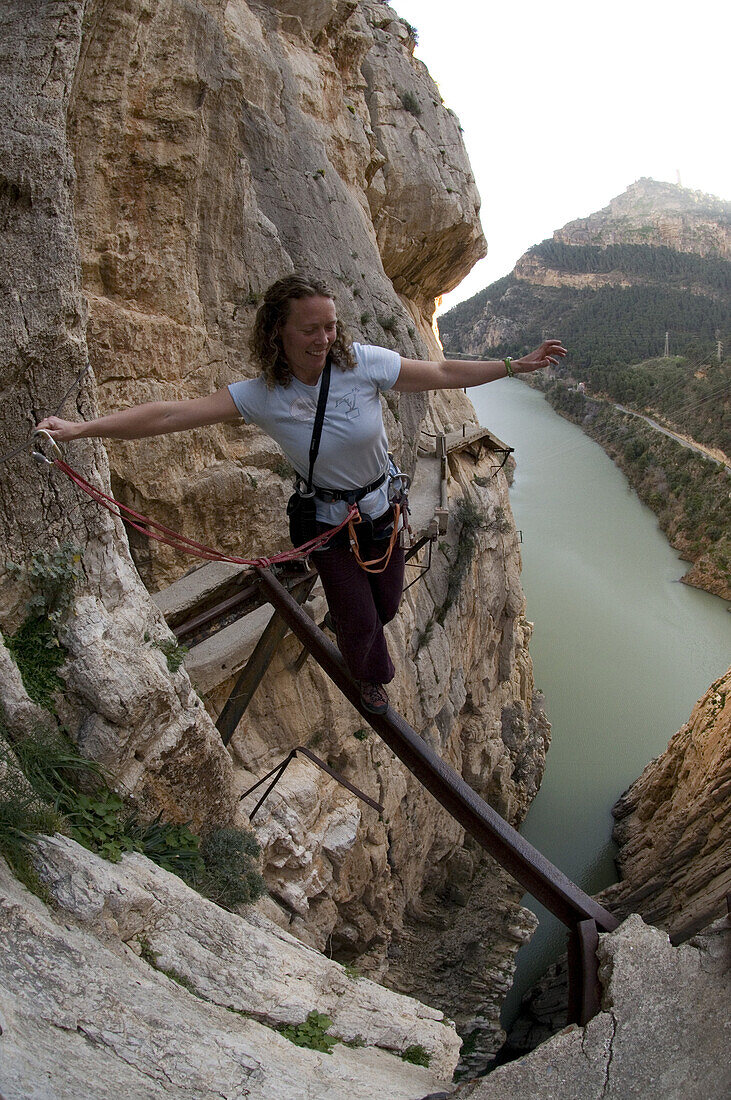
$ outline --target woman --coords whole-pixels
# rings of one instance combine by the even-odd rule
[[[360,512],[373,522],[359,539],[362,561],[383,557],[394,514],[389,499],[389,457],[379,394],[391,388],[401,393],[476,386],[505,376],[535,371],[556,363],[567,353],[558,340],[548,340],[527,356],[517,360],[428,362],[403,358],[393,350],[350,342],[338,322],[334,297],[325,283],[293,274],[274,283],[266,293],[256,317],[249,348],[262,373],[255,379],[237,382],[209,396],[192,400],[151,402],[84,422],[71,422],[49,416],[38,425],[58,441],[92,437],[134,439],[235,420],[257,423],[277,441],[299,476],[307,480],[314,419],[323,371],[330,362],[330,387],[314,476],[317,519],[322,528],[339,524],[348,512],[348,501],[356,498]],[[355,558],[348,540],[336,538],[325,550],[311,555],[324,587],[342,655],[360,688],[362,705],[371,713],[386,713],[389,700],[383,685],[393,680],[394,670],[382,628],[397,612],[403,584],[404,551],[396,545],[383,572],[365,572]]]

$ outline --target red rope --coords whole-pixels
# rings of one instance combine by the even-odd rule
[[[271,564],[292,561],[307,557],[310,553],[324,548],[330,539],[347,525],[358,512],[357,506],[351,506],[345,519],[339,524],[297,547],[266,557],[247,559],[229,555],[188,538],[163,525],[140,514],[92,485],[64,461],[57,458],[52,463],[69,477],[79,488],[112,514],[121,519],[144,536],[161,542],[187,554],[206,560],[266,568]]]

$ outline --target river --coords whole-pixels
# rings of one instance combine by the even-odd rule
[[[510,497],[517,527],[522,531],[523,582],[529,619],[536,624],[530,647],[536,684],[545,694],[553,733],[543,783],[520,832],[583,889],[592,894],[615,881],[611,806],[689,717],[695,702],[731,661],[731,618],[724,600],[677,582],[687,569],[660,531],[654,514],[641,503],[605,452],[575,425],[556,414],[539,392],[518,381],[505,379],[469,391],[481,423],[516,449],[517,470]],[[503,1020],[510,1021],[524,992],[566,946],[564,928],[529,896],[523,903],[539,915],[541,924],[531,943],[519,951],[515,986],[506,1003]]]

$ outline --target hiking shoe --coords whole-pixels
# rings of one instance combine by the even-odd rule
[[[389,704],[388,696],[382,684],[377,682],[364,681],[359,682],[361,702],[364,708],[369,712],[375,714],[383,714],[388,710]]]

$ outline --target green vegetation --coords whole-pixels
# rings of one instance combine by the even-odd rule
[[[344,962],[342,965],[347,976],[351,981],[358,982],[363,976],[355,964],[351,962]]]
[[[731,431],[731,361],[727,355],[731,344],[731,264],[719,257],[687,253],[656,245],[571,245],[549,239],[527,254],[551,270],[571,276],[609,276],[616,286],[546,286],[508,275],[439,318],[444,348],[454,353],[469,352],[491,357],[522,356],[548,334],[559,335],[569,349],[569,359],[555,371],[558,381],[549,382],[536,375],[532,383],[546,390],[550,403],[595,438],[623,469],[637,494],[657,513],[661,528],[684,557],[696,563],[693,582],[720,594],[729,591],[728,480],[722,469],[665,437],[655,429],[612,408],[609,402],[623,405],[707,447],[727,450]],[[502,343],[486,347],[475,334],[488,318],[506,334]],[[723,203],[709,215],[722,220],[728,205]],[[576,391],[575,382],[583,382],[591,402]],[[718,362],[718,341],[726,351],[726,358]],[[664,356],[666,332],[672,355]]]
[[[455,556],[449,566],[446,598],[436,616],[436,621],[442,626],[448,612],[456,600],[475,555],[477,547],[477,531],[485,526],[486,518],[482,511],[470,500],[465,498],[458,502],[456,512],[457,525],[459,530]],[[428,622],[423,635],[426,635],[429,628]]]
[[[261,852],[252,832],[234,828],[218,828],[199,838],[187,824],[161,821],[161,816],[149,823],[140,822],[136,809],[112,787],[103,769],[95,762],[84,757],[49,715],[49,726],[31,731],[15,741],[0,727],[0,849],[20,879],[36,890],[41,890],[29,855],[32,839],[41,833],[65,832],[83,846],[116,863],[126,851],[142,853],[219,904],[228,907],[253,902],[265,891],[264,881],[253,864]],[[66,658],[57,633],[69,608],[81,561],[80,553],[68,543],[51,552],[37,552],[25,568],[8,562],[7,570],[23,578],[32,588],[23,625],[5,641],[17,664],[30,698],[54,714],[54,694],[65,686],[57,671]],[[165,654],[170,672],[177,671],[187,650],[172,639],[152,642]]]
[[[611,400],[664,421],[666,425],[709,447],[728,448],[731,437],[731,407],[727,396],[731,393],[731,362],[708,362],[702,366],[700,355],[690,354],[684,357],[655,358],[629,367],[617,364],[591,371],[577,370],[576,374],[593,393],[608,396]]]
[[[59,627],[71,604],[75,584],[81,572],[81,555],[77,548],[67,542],[52,551],[37,551],[25,567],[13,562],[5,562],[8,573],[21,579],[31,588],[32,593],[25,606],[26,617],[18,630],[5,638],[5,643],[17,665],[27,693],[34,702],[50,711],[55,709],[54,696],[65,688],[64,682],[58,671],[66,659],[66,651],[58,637]]]
[[[255,861],[260,855],[260,848],[253,833],[243,829],[228,827],[223,827],[211,831],[202,838],[199,849],[204,865],[195,870],[189,881],[197,889],[218,904],[230,908],[239,905],[251,904],[264,894],[266,890],[264,879],[255,868]]]
[[[137,935],[137,940],[140,950],[140,957],[150,966],[184,988],[193,995],[201,999],[203,999],[189,979],[174,968],[167,968],[160,965],[156,954],[147,938],[144,934]]]
[[[33,702],[50,711],[55,711],[54,696],[65,688],[65,683],[58,671],[66,659],[66,650],[58,640],[54,626],[45,615],[28,618],[14,634],[6,638],[6,645],[19,669],[25,690]]]
[[[429,1066],[431,1059],[430,1053],[426,1051],[424,1047],[418,1043],[405,1049],[400,1056],[403,1061],[413,1064],[425,1067]]]
[[[331,1017],[313,1010],[308,1015],[305,1021],[298,1025],[289,1025],[279,1028],[281,1034],[296,1045],[329,1054],[337,1043],[337,1039],[328,1035],[327,1031],[332,1025]]]
[[[33,839],[40,834],[50,834],[58,830],[62,825],[61,815],[39,797],[37,793],[25,780],[16,757],[6,739],[0,735],[0,852],[17,878],[30,890],[40,896],[44,897],[44,890],[30,856]]]
[[[667,285],[686,287],[692,285],[725,293],[731,289],[731,263],[715,255],[704,257],[692,252],[680,252],[664,246],[629,244],[615,244],[604,246],[567,244],[553,239],[548,239],[529,250],[528,255],[537,257],[548,267],[555,271],[586,274],[619,272],[623,275],[652,276]]]
[[[421,113],[421,106],[415,93],[410,90],[403,90],[400,95],[400,100],[403,108],[414,116],[418,117]]]
[[[219,904],[227,907],[254,902],[265,890],[264,880],[253,864],[261,852],[254,835],[245,829],[218,828],[199,838],[186,824],[163,822],[160,816],[151,823],[141,823],[134,807],[106,784],[104,772],[97,763],[82,756],[65,735],[55,730],[38,729],[12,745],[0,729],[0,849],[19,878],[32,888],[38,885],[29,852],[35,835],[64,832],[83,846],[116,863],[125,852],[139,852]]]
[[[192,885],[197,875],[203,871],[205,864],[204,858],[200,852],[200,841],[197,835],[192,832],[188,824],[163,822],[160,815],[151,823],[141,824],[134,814],[127,819],[127,832],[134,845],[133,849],[140,852],[167,871],[177,875]]]
[[[169,670],[173,674],[177,672],[183,663],[185,656],[188,652],[188,647],[181,645],[173,638],[159,640],[155,640],[152,644],[161,651],[166,658],[167,665]]]
[[[558,333],[570,350],[571,372],[584,381],[586,376],[581,373],[616,364],[627,365],[663,354],[666,330],[669,334],[673,353],[691,356],[696,361],[711,359],[715,351],[717,330],[727,348],[730,332],[727,301],[702,293],[691,293],[662,283],[630,286],[604,286],[597,289],[532,285],[510,275],[441,317],[438,323],[445,350],[457,353],[471,351],[471,331],[476,322],[486,315],[497,318],[520,335],[495,345],[480,347],[480,353],[488,357],[521,356],[539,344],[545,332]]]
[[[99,791],[92,794],[79,793],[72,788],[64,789],[57,799],[59,808],[64,814],[70,835],[81,845],[113,862],[118,862],[124,852],[135,850],[135,845],[126,828],[124,800],[116,793],[103,786]]]

